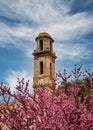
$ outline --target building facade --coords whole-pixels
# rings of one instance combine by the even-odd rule
[[[54,41],[51,36],[47,33],[45,32],[40,33],[38,36],[37,36],[35,40],[36,42],[36,48],[32,54],[33,54],[34,58],[34,73],[33,82],[33,86],[34,88],[37,87],[41,85],[50,85],[51,87],[52,79],[54,79],[55,75],[55,59],[57,58],[54,51],[53,50],[53,45]]]

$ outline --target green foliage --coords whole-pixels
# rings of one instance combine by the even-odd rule
[[[60,90],[63,90],[67,96],[68,94],[68,90],[69,92],[70,87],[75,86],[80,88],[80,90],[76,98],[77,101],[79,97],[80,99],[81,97],[81,102],[85,101],[84,100],[84,97],[87,96],[91,95],[90,94],[91,86],[93,83],[93,73],[89,71],[91,70],[89,69],[84,72],[83,73],[81,69],[83,68],[81,67],[82,66],[78,67],[75,65],[71,75],[67,75],[67,73],[65,69],[63,73],[58,72],[60,73],[57,74],[58,78],[59,76],[61,80],[59,81],[61,81],[60,84],[56,89],[56,95],[57,97],[60,93]],[[75,80],[70,79],[72,75],[73,76],[75,77],[73,79]]]

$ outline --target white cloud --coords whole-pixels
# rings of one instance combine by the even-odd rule
[[[87,50],[87,47],[79,43],[80,44],[75,44],[74,43],[70,44],[66,45],[68,44],[55,44],[54,48],[54,52],[55,51],[58,58],[56,59],[61,60],[67,59],[70,60],[68,59],[75,61],[81,60],[84,59],[88,59],[91,52]],[[87,55],[86,53],[87,51]]]
[[[93,17],[89,16],[88,17],[86,13],[78,13],[80,14],[76,14],[72,16],[65,15],[67,16],[63,18],[65,19],[61,21],[61,19],[59,22],[55,23],[49,25],[47,29],[49,33],[50,32],[52,35],[53,33],[53,37],[57,40],[61,40],[59,41],[64,40],[69,40],[78,39],[84,35],[92,31],[93,29],[93,24],[92,20],[93,22]]]
[[[7,2],[2,1],[4,7],[5,4],[6,6],[6,8],[4,8],[6,16],[10,18],[10,19],[14,17],[21,20],[21,24],[20,24],[17,26],[7,26],[7,23],[0,23],[0,46],[7,46],[8,43],[14,44],[14,45],[22,50],[24,50],[24,52],[28,57],[32,57],[32,54],[31,54],[34,49],[32,45],[31,48],[27,43],[23,43],[19,41],[25,39],[27,40],[35,42],[34,40],[35,38],[40,32],[45,31],[49,33],[50,33],[56,42],[64,40],[69,40],[78,39],[84,35],[92,31],[93,31],[93,17],[89,15],[85,12],[81,13],[78,13],[72,16],[67,14],[69,12],[70,8],[69,4],[66,5],[64,1],[63,2],[59,1],[55,2],[52,0],[46,0],[48,1],[42,0],[43,1],[37,0],[32,1],[30,0],[18,0],[11,2],[11,7],[7,0]],[[72,49],[68,46],[70,45],[66,45],[67,49],[61,50],[65,53],[62,55],[68,55],[74,57],[81,54],[79,50],[81,50],[81,53],[83,49],[84,50],[84,46],[82,50],[81,47],[80,45],[79,49],[78,51],[74,46],[74,49]],[[23,23],[25,23],[24,21],[31,23],[35,22],[36,26],[28,26]],[[60,46],[59,43],[54,43],[57,45],[55,46]],[[69,49],[74,51],[70,52]],[[59,47],[58,52],[60,49]],[[76,51],[73,50],[75,50],[76,49]]]
[[[39,32],[46,31],[51,34],[52,34],[55,40],[67,40],[67,39],[69,40],[81,37],[82,35],[87,34],[87,33],[92,31],[93,29],[93,17],[89,16],[88,17],[86,13],[81,13],[71,16],[66,15],[62,21],[62,17],[59,21],[56,22],[56,20],[52,19],[53,20],[51,23],[51,21],[46,24],[41,22],[42,24],[43,25],[39,24],[38,26],[34,27],[25,26],[24,24],[21,24],[15,27],[11,27],[11,26],[9,27],[6,25],[2,23],[0,23],[0,28],[1,28],[0,32],[1,36],[0,37],[0,41],[4,42],[5,40],[5,42],[10,41],[13,43],[14,43],[14,42],[11,36],[13,36],[19,39],[20,38],[24,38],[28,40],[34,40],[36,36]],[[59,17],[55,18],[58,19],[59,19]],[[44,17],[46,17],[45,15]]]
[[[14,1],[11,1],[11,7],[6,0],[6,2],[0,2],[4,4],[2,5],[5,6],[10,10],[12,11],[8,12],[7,11],[6,9],[3,9],[9,17],[12,17],[12,15],[19,19],[25,21],[23,20],[29,19],[27,20],[32,20],[38,23],[45,22],[54,21],[53,19],[57,20],[59,19],[55,19],[59,17],[60,19],[60,16],[66,14],[69,10],[69,9],[64,3],[64,1],[60,6],[60,1],[54,2],[54,0],[41,0],[43,1],[37,0],[32,1],[30,0],[18,0]],[[55,9],[57,8],[56,5],[58,6],[59,10]],[[61,15],[59,12],[57,11],[61,11]]]
[[[7,83],[8,84],[9,84],[11,90],[13,93],[16,89],[15,90],[17,83],[17,78],[21,79],[24,78],[26,82],[27,81],[30,80],[29,87],[29,89],[32,93],[33,91],[33,87],[32,89],[33,81],[33,76],[26,71],[24,70],[20,72],[19,72],[12,70],[9,74],[5,79]]]

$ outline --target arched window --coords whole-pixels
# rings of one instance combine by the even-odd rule
[[[52,63],[50,63],[50,76],[52,76]]]
[[[50,41],[50,51],[52,51],[52,43]]]
[[[40,43],[40,48],[39,46],[40,50],[43,50],[43,40],[41,38]]]
[[[41,60],[40,65],[40,74],[43,74],[43,62]]]

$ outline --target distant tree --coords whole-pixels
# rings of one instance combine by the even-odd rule
[[[86,74],[87,76],[86,75],[83,81],[82,79],[82,83],[78,84],[77,81],[77,77],[76,79],[70,86],[67,90],[67,93],[65,93],[64,89],[60,89],[58,94],[56,97],[56,93],[55,89],[54,89],[53,93],[48,92],[45,88],[45,86],[42,86],[42,89],[38,89],[34,90],[34,94],[29,93],[28,87],[29,81],[25,82],[23,78],[21,81],[18,78],[18,84],[16,90],[18,90],[14,93],[11,92],[9,87],[2,84],[1,83],[0,90],[0,96],[2,97],[3,101],[0,105],[0,130],[93,130],[93,83],[91,79],[92,79],[92,73],[88,74]],[[86,78],[88,78],[90,85],[88,84],[90,86],[87,86],[87,82]],[[81,101],[82,97],[82,91],[84,91],[83,101]],[[87,87],[89,88],[89,92],[87,93],[85,92]]]

